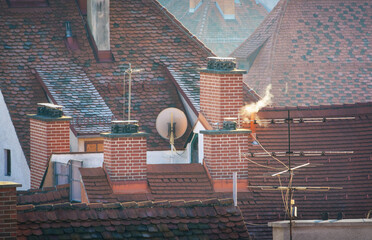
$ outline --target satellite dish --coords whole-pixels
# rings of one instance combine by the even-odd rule
[[[174,139],[177,139],[183,136],[187,128],[187,119],[184,113],[180,110],[176,108],[167,108],[160,112],[156,120],[156,128],[158,132],[163,138],[167,139],[171,139],[171,122],[173,122],[173,129]]]

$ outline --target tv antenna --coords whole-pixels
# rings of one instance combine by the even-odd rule
[[[173,161],[173,153],[177,151],[174,145],[174,140],[179,138],[183,136],[186,131],[187,127],[187,119],[184,113],[180,110],[176,108],[167,108],[160,112],[156,120],[156,128],[160,136],[161,136],[166,139],[168,139],[171,147],[171,157]]]
[[[129,67],[124,71],[123,88],[123,119],[125,119],[125,93],[126,95],[125,84],[126,80],[125,75],[128,74],[129,76],[128,97],[128,121],[132,120],[131,119],[131,100],[132,82],[132,73],[137,73],[145,70],[143,69],[132,69],[131,64],[132,63],[129,63]]]
[[[268,156],[276,158],[278,156],[288,156],[288,167],[284,170],[273,174],[270,176],[280,176],[280,175],[289,172],[289,182],[288,187],[284,186],[248,186],[248,188],[257,188],[263,190],[279,190],[281,191],[286,190],[289,196],[288,200],[284,201],[285,210],[289,217],[290,229],[290,240],[292,240],[293,234],[292,235],[293,227],[293,217],[297,217],[297,207],[294,206],[293,193],[296,191],[328,191],[332,189],[342,189],[342,187],[308,187],[294,186],[292,185],[293,175],[293,171],[301,168],[310,165],[310,163],[303,164],[292,168],[291,163],[291,156],[323,156],[327,154],[351,154],[355,152],[351,151],[296,151],[298,152],[291,151],[291,124],[296,123],[318,123],[325,122],[331,120],[354,120],[356,117],[340,117],[318,118],[291,118],[289,109],[287,118],[283,119],[271,119],[249,120],[249,122],[253,122],[255,124],[260,123],[273,124],[282,123],[286,123],[288,127],[287,129],[288,133],[288,152],[273,152],[271,153],[266,151],[266,149],[264,153],[247,153],[254,157],[268,157]]]

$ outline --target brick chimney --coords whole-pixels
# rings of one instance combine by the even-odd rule
[[[199,132],[204,135],[203,136],[204,162],[212,179],[214,190],[218,192],[231,191],[232,187],[233,172],[237,172],[238,180],[238,185],[239,191],[247,191],[248,177],[248,162],[240,153],[248,153],[249,138],[251,131],[246,129],[236,129],[236,122],[231,119],[227,119],[223,124],[223,128],[216,130],[204,130]]]
[[[104,138],[104,166],[110,178],[112,187],[115,193],[123,192],[128,193],[147,191],[147,140],[148,134],[144,132],[138,132],[138,121],[134,120],[128,121],[113,121],[112,123],[111,132],[101,134]]]
[[[89,27],[91,37],[96,59],[100,62],[113,62],[113,56],[110,49],[110,0],[88,0],[87,3],[87,19]]]
[[[31,181],[31,188],[39,188],[43,177],[46,170],[49,158],[52,153],[61,153],[70,151],[70,123],[71,117],[63,116],[62,106],[46,103],[40,103],[38,106],[38,113],[28,115],[30,119],[30,149]]]
[[[0,213],[1,211],[0,218],[0,240],[4,240],[17,239],[17,210],[16,206],[17,202],[16,187],[21,187],[22,185],[17,183],[11,182],[4,182],[0,181]]]
[[[243,75],[247,71],[235,69],[236,65],[234,58],[223,58],[211,57],[209,60],[207,69],[202,69],[200,73],[200,107],[203,114],[212,126],[216,123],[223,123],[224,118],[231,117],[237,118],[241,107],[243,106]]]

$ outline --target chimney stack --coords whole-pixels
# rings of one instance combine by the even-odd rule
[[[246,191],[248,182],[248,163],[242,154],[248,152],[249,138],[251,131],[246,129],[236,129],[236,123],[232,118],[228,118],[224,121],[222,129],[214,130],[204,130],[199,132],[204,135],[203,136],[204,161],[212,179],[215,191],[220,192],[231,191],[233,182],[232,181],[234,172],[237,172],[238,186],[239,191]]]
[[[109,13],[110,7],[109,0],[88,0],[87,3],[87,18],[91,36],[92,37],[96,59],[100,62],[113,62],[113,56],[110,49],[110,11]]]
[[[132,192],[140,192],[147,191],[147,138],[149,134],[142,132],[138,132],[138,121],[134,120],[129,120],[127,121],[113,121],[112,123],[111,132],[101,134],[104,138],[104,166],[110,178],[113,190],[116,193],[123,192],[127,193]]]
[[[236,69],[235,58],[229,58],[211,57],[209,60],[207,69],[202,69],[200,73],[200,107],[203,114],[212,126],[216,123],[223,123],[224,118],[231,117],[239,118],[238,117],[240,109],[243,105],[243,75],[247,71]]]
[[[11,239],[17,239],[17,210],[16,206],[17,204],[17,200],[16,187],[21,187],[22,185],[17,183],[11,182],[4,182],[0,181],[0,208],[2,213],[0,215],[0,240]]]
[[[70,151],[70,123],[71,117],[63,116],[62,106],[46,103],[38,103],[38,110],[37,114],[32,114],[28,115],[30,119],[30,151],[31,179],[31,188],[39,188],[43,177],[46,170],[49,158],[52,153],[61,153]]]

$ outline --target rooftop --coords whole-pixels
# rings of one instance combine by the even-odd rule
[[[372,66],[371,62],[372,53],[370,45],[372,38],[367,28],[372,22],[371,16],[372,8],[370,1],[364,0],[349,1],[345,0],[315,1],[302,0],[296,1],[289,1],[281,0],[269,14],[262,23],[249,38],[234,51],[230,56],[238,58],[240,68],[250,69],[244,78],[246,84],[263,97],[267,85],[272,84],[273,106],[306,106],[347,104],[367,102],[371,102],[372,98]]]

